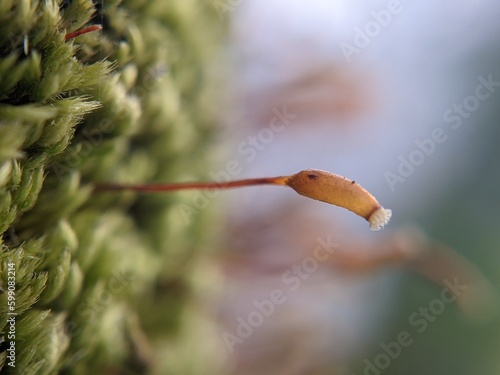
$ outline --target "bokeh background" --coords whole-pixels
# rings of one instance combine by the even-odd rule
[[[498,314],[500,221],[499,216],[500,159],[498,118],[499,84],[491,88],[487,99],[477,99],[476,89],[484,79],[500,83],[499,22],[500,6],[492,1],[467,2],[395,1],[248,1],[234,2],[219,9],[220,16],[230,21],[230,42],[227,48],[228,85],[226,107],[220,116],[226,127],[221,137],[222,160],[211,176],[230,171],[227,162],[237,162],[232,178],[284,175],[308,168],[324,169],[352,178],[376,195],[385,207],[393,208],[394,218],[383,232],[370,233],[366,222],[346,211],[309,201],[278,188],[258,188],[229,192],[216,203],[227,223],[221,264],[225,278],[222,301],[217,305],[223,332],[235,333],[241,321],[256,309],[253,301],[266,299],[275,288],[286,290],[286,300],[245,339],[233,345],[228,357],[234,373],[313,374],[321,373],[372,374],[498,374],[500,363],[497,355],[500,344],[500,319]],[[421,334],[410,323],[411,316],[440,296],[441,288],[397,265],[379,267],[368,272],[348,271],[336,262],[322,262],[294,292],[283,282],[283,275],[310,255],[319,238],[334,238],[343,250],[369,257],[389,247],[383,241],[410,226],[418,228],[432,241],[444,243],[479,269],[482,276],[491,284],[486,303],[472,302],[481,313],[471,315],[452,304],[431,319]],[[394,341],[402,331],[408,331],[414,341],[386,365],[368,369],[382,351],[381,344]],[[427,154],[418,156],[418,143],[431,138],[434,131],[445,136]],[[271,123],[277,112],[289,114],[282,131],[272,131]],[[411,158],[414,167],[398,173]],[[403,178],[391,180],[397,173]]]

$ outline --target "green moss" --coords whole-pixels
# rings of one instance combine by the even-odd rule
[[[175,348],[177,340],[186,341],[179,328],[186,319],[184,306],[192,295],[189,278],[191,264],[209,231],[208,212],[204,211],[188,223],[178,214],[178,197],[140,196],[134,194],[92,193],[92,185],[101,181],[174,181],[186,175],[194,177],[208,167],[210,138],[214,131],[215,104],[207,66],[217,48],[222,26],[210,2],[190,0],[149,1],[107,1],[95,5],[91,0],[60,1],[0,0],[0,230],[2,234],[1,279],[5,293],[0,295],[0,331],[8,333],[8,264],[14,264],[16,275],[16,368],[9,367],[5,352],[0,355],[2,372],[19,374],[160,373],[164,369],[152,365],[151,357],[165,350],[160,341]],[[65,41],[65,35],[93,23],[103,23],[104,29]],[[184,373],[177,358],[174,368]]]

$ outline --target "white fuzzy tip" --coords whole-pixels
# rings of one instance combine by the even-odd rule
[[[371,215],[368,220],[370,225],[370,230],[375,231],[382,229],[389,221],[393,212],[389,209],[385,209],[382,207],[380,207],[374,211]]]

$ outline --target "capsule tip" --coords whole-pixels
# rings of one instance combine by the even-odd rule
[[[378,207],[370,216],[368,220],[370,225],[370,230],[375,231],[382,229],[389,221],[393,212],[389,209],[385,209],[382,207]]]

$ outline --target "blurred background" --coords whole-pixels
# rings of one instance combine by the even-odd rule
[[[355,180],[374,194],[384,206],[393,210],[392,222],[381,232],[370,232],[366,222],[345,210],[308,200],[282,188],[260,187],[228,192],[213,202],[225,222],[220,262],[223,290],[214,307],[221,327],[218,344],[225,350],[230,372],[240,374],[499,374],[500,318],[498,313],[500,224],[499,214],[500,158],[498,121],[500,90],[500,5],[493,1],[350,1],[248,0],[214,3],[221,19],[229,19],[230,31],[225,72],[229,84],[221,120],[225,125],[219,141],[220,163],[210,176],[239,178],[287,175],[308,168],[325,169]],[[444,302],[442,280],[457,280],[468,288],[467,304]],[[413,267],[407,260],[437,248],[447,249],[441,263],[431,257]],[[318,247],[335,249],[325,257],[311,259]]]

